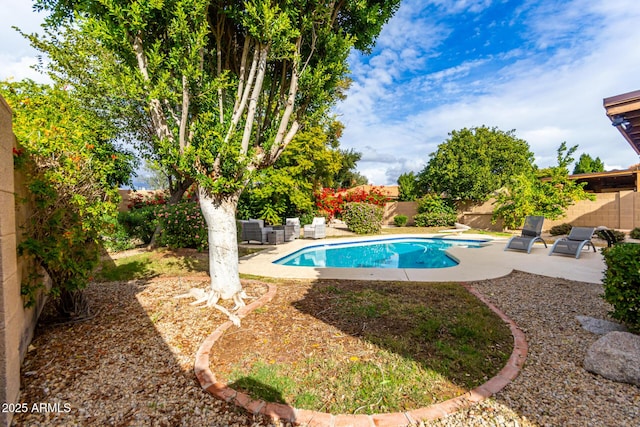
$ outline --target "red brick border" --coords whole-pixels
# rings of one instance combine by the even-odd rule
[[[525,363],[528,347],[524,334],[515,323],[474,288],[466,284],[460,284],[485,304],[509,325],[514,341],[514,349],[505,367],[495,376],[483,384],[458,397],[426,407],[406,412],[367,415],[333,414],[295,408],[288,405],[273,403],[252,399],[244,393],[232,389],[222,382],[218,382],[209,367],[209,353],[214,344],[232,324],[232,321],[225,322],[206,338],[197,351],[194,370],[202,388],[217,398],[237,405],[254,414],[262,414],[277,420],[313,427],[340,427],[344,426],[361,427],[381,427],[404,426],[416,423],[421,420],[434,420],[448,415],[486,399],[499,391],[516,378]],[[277,288],[272,284],[267,284],[268,292],[256,301],[240,309],[237,314],[240,319],[273,299]]]

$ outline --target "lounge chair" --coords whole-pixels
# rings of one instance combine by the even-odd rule
[[[577,260],[580,257],[582,249],[591,246],[596,253],[596,249],[591,240],[596,228],[591,227],[572,227],[569,236],[558,239],[553,245],[549,255],[556,253],[563,254],[574,255]]]
[[[311,223],[304,226],[303,230],[304,238],[310,238],[317,239],[326,237],[326,226],[324,217],[315,217]]]
[[[547,243],[541,238],[542,228],[544,220],[544,216],[527,216],[520,236],[513,236],[508,242],[504,250],[510,249],[515,250],[523,250],[530,253],[534,243],[538,241],[542,242],[547,249]]]

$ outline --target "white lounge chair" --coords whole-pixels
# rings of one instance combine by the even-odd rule
[[[324,217],[315,217],[311,223],[304,226],[303,230],[304,238],[310,238],[317,239],[326,237],[326,226]]]

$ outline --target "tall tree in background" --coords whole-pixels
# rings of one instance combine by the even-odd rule
[[[285,217],[295,217],[314,211],[314,192],[328,183],[332,183],[335,175],[342,166],[342,159],[339,150],[334,148],[327,129],[317,126],[299,132],[287,147],[272,168],[261,170],[254,179],[245,189],[241,196],[238,211],[239,217],[247,219],[251,217],[257,217],[265,219],[269,224],[280,224]]]
[[[78,27],[112,54],[114,77],[126,93],[124,97],[145,108],[149,115],[158,157],[163,164],[174,167],[178,174],[195,180],[198,184],[200,205],[208,226],[211,285],[200,300],[216,308],[218,299],[233,299],[240,307],[243,293],[238,273],[235,213],[240,194],[255,172],[274,163],[302,126],[325,114],[339,95],[341,84],[347,73],[347,57],[352,47],[363,50],[369,49],[383,26],[399,6],[399,0],[349,0],[337,2],[298,0],[277,3],[266,0],[241,1],[221,0],[111,1],[37,0],[36,6],[54,12],[47,23],[54,32]]]
[[[445,195],[455,200],[486,201],[494,191],[502,187],[511,176],[532,171],[534,167],[534,158],[527,142],[516,137],[514,129],[506,132],[498,129],[483,126],[451,132],[449,139],[438,146],[438,150],[432,154],[428,164],[419,174],[419,182],[421,193],[436,193]]]
[[[567,207],[580,200],[593,200],[594,196],[583,189],[585,183],[579,183],[568,178],[569,166],[574,160],[572,156],[578,146],[568,148],[566,142],[562,142],[557,151],[557,165],[530,173],[520,173],[511,177],[505,186],[499,191],[495,202],[497,206],[494,210],[492,220],[502,219],[506,227],[513,229],[520,227],[527,215],[540,215],[552,220],[560,218],[565,214]]]
[[[573,174],[589,173],[598,172],[604,172],[604,164],[598,156],[594,160],[589,154],[583,153],[580,157],[578,161],[574,167]]]
[[[332,185],[328,185],[335,190],[349,188],[360,185],[368,184],[368,179],[364,176],[355,170],[357,162],[362,158],[362,154],[352,149],[344,150],[340,150],[342,161],[342,165],[337,174]]]
[[[399,187],[399,201],[415,201],[418,197],[418,177],[412,171],[410,172],[401,174],[398,178],[397,182]]]

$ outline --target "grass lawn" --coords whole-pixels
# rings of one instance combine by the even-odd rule
[[[328,280],[265,280],[278,285],[276,299],[243,320],[241,328],[222,337],[212,351],[212,370],[232,387],[246,392],[255,398],[290,404],[300,408],[336,413],[373,413],[398,411],[421,407],[456,396],[483,383],[503,367],[512,350],[512,339],[509,329],[496,315],[456,283],[423,283]],[[189,250],[173,251],[164,249],[138,253],[125,257],[105,260],[96,275],[96,281],[121,281],[173,276],[207,275],[208,255]]]

